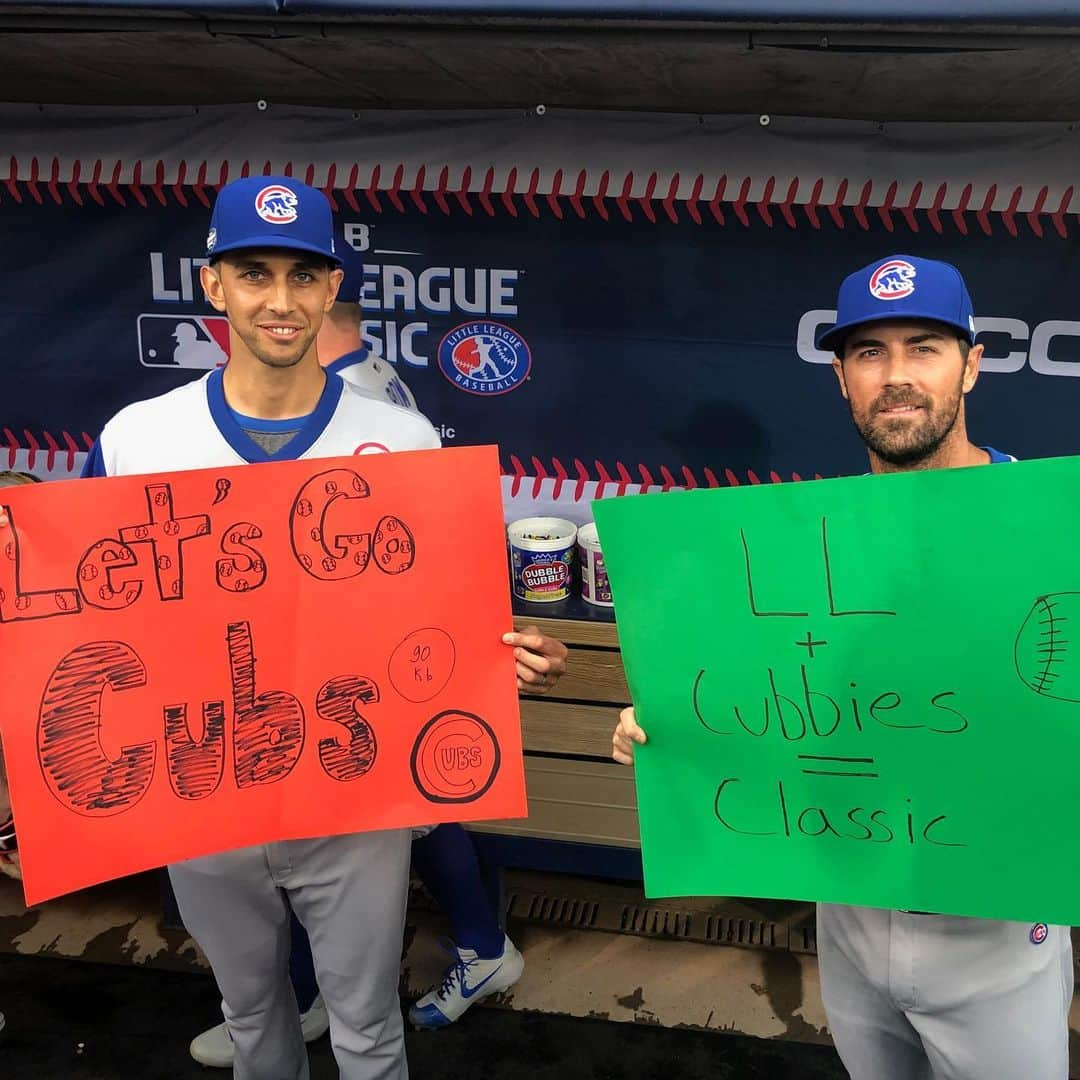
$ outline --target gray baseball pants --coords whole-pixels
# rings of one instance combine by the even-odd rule
[[[1073,964],[1069,928],[823,904],[818,906],[818,950],[822,995],[833,1039],[852,1080],[1068,1080],[1068,1014],[1073,994]]]
[[[408,829],[266,844],[175,864],[168,869],[184,924],[208,958],[223,999],[223,1010],[235,1050],[235,1080],[309,1080],[307,1053],[301,1034],[296,1001],[287,974],[290,941],[288,901],[310,937],[319,987],[329,1014],[331,1040],[342,1080],[407,1080],[403,1026],[398,995],[411,841]]]

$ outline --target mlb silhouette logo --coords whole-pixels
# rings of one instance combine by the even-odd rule
[[[255,209],[260,218],[271,224],[288,224],[297,220],[298,198],[292,190],[277,183],[263,188],[257,195],[255,201]]]
[[[227,318],[220,316],[180,316],[147,313],[139,315],[137,322],[140,361],[143,366],[151,367],[196,370],[211,370],[224,365],[228,361],[229,332]]]

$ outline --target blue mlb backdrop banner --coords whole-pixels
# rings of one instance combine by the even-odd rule
[[[953,261],[967,278],[987,355],[982,378],[968,402],[972,436],[1024,458],[1074,453],[1080,366],[1080,233],[1069,190],[1003,185],[985,198],[930,185],[906,199],[887,186],[848,182],[769,184],[771,174],[699,175],[660,181],[575,169],[573,143],[553,184],[538,185],[539,170],[485,170],[482,154],[440,173],[362,166],[312,178],[333,197],[347,276],[342,298],[360,301],[366,345],[394,367],[448,444],[499,444],[510,517],[541,506],[584,521],[595,494],[853,473],[866,467],[826,356],[812,345],[818,327],[831,323],[837,286],[847,272],[888,254],[907,253]],[[95,177],[89,165],[49,177],[34,157],[35,176],[16,176],[0,187],[1,266],[10,290],[0,320],[7,346],[0,413],[0,460],[53,476],[69,473],[112,412],[132,400],[162,393],[228,361],[228,325],[205,301],[198,280],[216,181],[247,168],[246,162],[171,183],[144,176],[116,183],[121,164]],[[800,143],[787,150],[797,165]]]

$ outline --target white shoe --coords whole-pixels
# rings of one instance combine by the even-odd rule
[[[475,1002],[511,987],[521,976],[524,966],[524,957],[505,934],[502,956],[491,959],[480,959],[473,949],[460,949],[452,942],[444,942],[444,948],[455,962],[447,969],[441,985],[418,1000],[409,1010],[409,1021],[418,1029],[433,1029],[449,1025],[455,1021]]]
[[[230,1068],[234,1065],[234,1047],[226,1024],[222,1023],[205,1031],[192,1040],[189,1049],[191,1056],[196,1062],[209,1067]],[[300,1014],[301,1031],[305,1042],[309,1043],[318,1039],[328,1030],[329,1024],[328,1014],[322,996],[318,994],[307,1012]]]

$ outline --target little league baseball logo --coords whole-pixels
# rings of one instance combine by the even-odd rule
[[[1032,944],[1036,945],[1040,945],[1047,939],[1048,933],[1048,925],[1043,923],[1038,923],[1032,926],[1030,933],[1030,939]]]
[[[894,259],[884,263],[875,270],[870,278],[869,289],[872,295],[878,300],[887,301],[902,299],[913,294],[915,290],[916,267],[904,260]]]
[[[459,325],[445,335],[438,348],[438,365],[445,377],[462,391],[481,396],[504,394],[517,388],[528,378],[531,368],[531,352],[523,338],[512,329],[500,323],[484,321]]]
[[[260,190],[255,199],[255,209],[261,219],[271,224],[288,224],[296,221],[298,215],[297,211],[298,199],[293,191],[280,184],[272,184]]]

